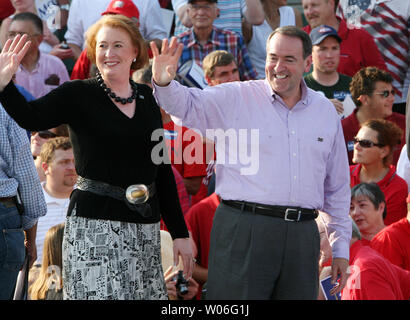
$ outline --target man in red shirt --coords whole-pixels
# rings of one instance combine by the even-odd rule
[[[374,237],[370,244],[371,248],[372,248],[380,253],[392,263],[406,270],[410,271],[410,211],[409,209],[406,217],[392,224],[381,231]],[[408,208],[410,201],[410,193],[407,199]]]
[[[369,246],[365,246],[356,238],[352,238],[350,250],[350,268],[351,274],[348,279],[345,287],[342,292],[342,300],[406,300],[410,299],[410,271],[405,270],[393,264],[376,251]]]
[[[335,13],[336,9],[335,4],[336,0],[302,0],[302,4],[305,16],[309,24],[302,29],[309,34],[312,29],[320,25],[327,25],[333,27],[337,32],[342,41],[340,45],[340,62],[337,71],[342,74],[352,77],[359,70],[364,67],[370,66],[374,66],[387,71],[387,67],[372,36],[364,29],[352,26],[346,24],[346,21],[338,18]]]
[[[207,282],[208,272],[208,257],[209,253],[210,237],[214,215],[216,210],[220,203],[220,197],[215,192],[195,205],[190,209],[185,217],[186,222],[191,233],[192,239],[195,243],[198,251],[196,258],[196,263],[192,277],[200,284],[200,288],[198,298],[200,298],[200,294],[202,290],[202,285]]]
[[[400,144],[394,153],[392,165],[396,166],[401,150],[405,142],[406,120],[404,115],[392,111],[394,100],[394,91],[392,85],[392,76],[387,72],[374,67],[368,67],[362,69],[354,75],[350,84],[350,90],[352,99],[357,107],[351,115],[341,121],[348,153],[349,163],[353,164],[352,160],[354,145],[353,140],[360,128],[361,124],[371,119],[384,119],[392,122],[399,126],[403,131],[403,136]]]
[[[356,224],[352,220],[352,236],[350,244],[349,277],[341,295],[341,300],[406,300],[410,299],[410,271],[405,270],[393,264],[376,251],[369,246],[365,245],[361,242],[361,234]],[[326,268],[320,278],[323,278],[329,270]],[[321,241],[321,247],[327,245],[325,241]],[[322,223],[321,219],[317,219],[318,226]]]

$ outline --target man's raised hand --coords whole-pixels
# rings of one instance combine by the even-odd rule
[[[4,91],[3,90],[11,80],[13,76],[17,71],[21,61],[27,52],[30,46],[31,42],[27,40],[28,36],[26,34],[22,35],[18,35],[13,39],[8,39],[5,44],[0,54],[0,91]]]
[[[153,54],[153,66],[152,64],[153,81],[159,86],[166,86],[175,78],[179,59],[181,55],[183,48],[183,44],[177,42],[177,38],[173,36],[169,44],[168,39],[163,39],[162,44],[161,52],[160,54],[156,45],[153,41],[150,44],[151,49]]]

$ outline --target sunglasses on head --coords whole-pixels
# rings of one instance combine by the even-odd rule
[[[58,136],[54,133],[50,131],[46,130],[43,131],[33,132],[31,133],[33,137],[36,133],[40,136],[40,137],[44,139],[48,139],[53,138]]]
[[[354,144],[359,143],[360,146],[364,148],[370,148],[374,146],[382,147],[384,145],[377,143],[373,143],[375,142],[366,139],[360,140],[356,137],[353,138]]]
[[[389,97],[390,93],[393,97],[395,95],[395,91],[392,89],[393,90],[388,91],[390,90],[385,90],[381,92],[374,92],[375,94],[380,95],[385,98]]]

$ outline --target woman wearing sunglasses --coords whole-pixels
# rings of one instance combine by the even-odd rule
[[[363,182],[368,183],[376,183],[384,193],[386,200],[387,214],[384,220],[385,226],[399,220],[407,215],[406,199],[408,194],[407,183],[400,177],[396,173],[396,168],[392,164],[394,151],[400,145],[402,136],[402,130],[395,124],[389,121],[380,119],[366,121],[362,125],[354,140],[353,162],[355,165],[350,166],[351,187]]]

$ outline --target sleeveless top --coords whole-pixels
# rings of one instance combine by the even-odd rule
[[[265,77],[266,48],[266,43],[267,39],[273,30],[272,29],[266,20],[264,20],[263,24],[256,26],[252,26],[252,39],[247,45],[248,52],[253,66],[256,70],[258,75],[257,78],[260,79],[264,79]],[[280,20],[279,27],[296,24],[295,20],[295,16],[293,8],[289,6],[283,6],[279,8]]]

